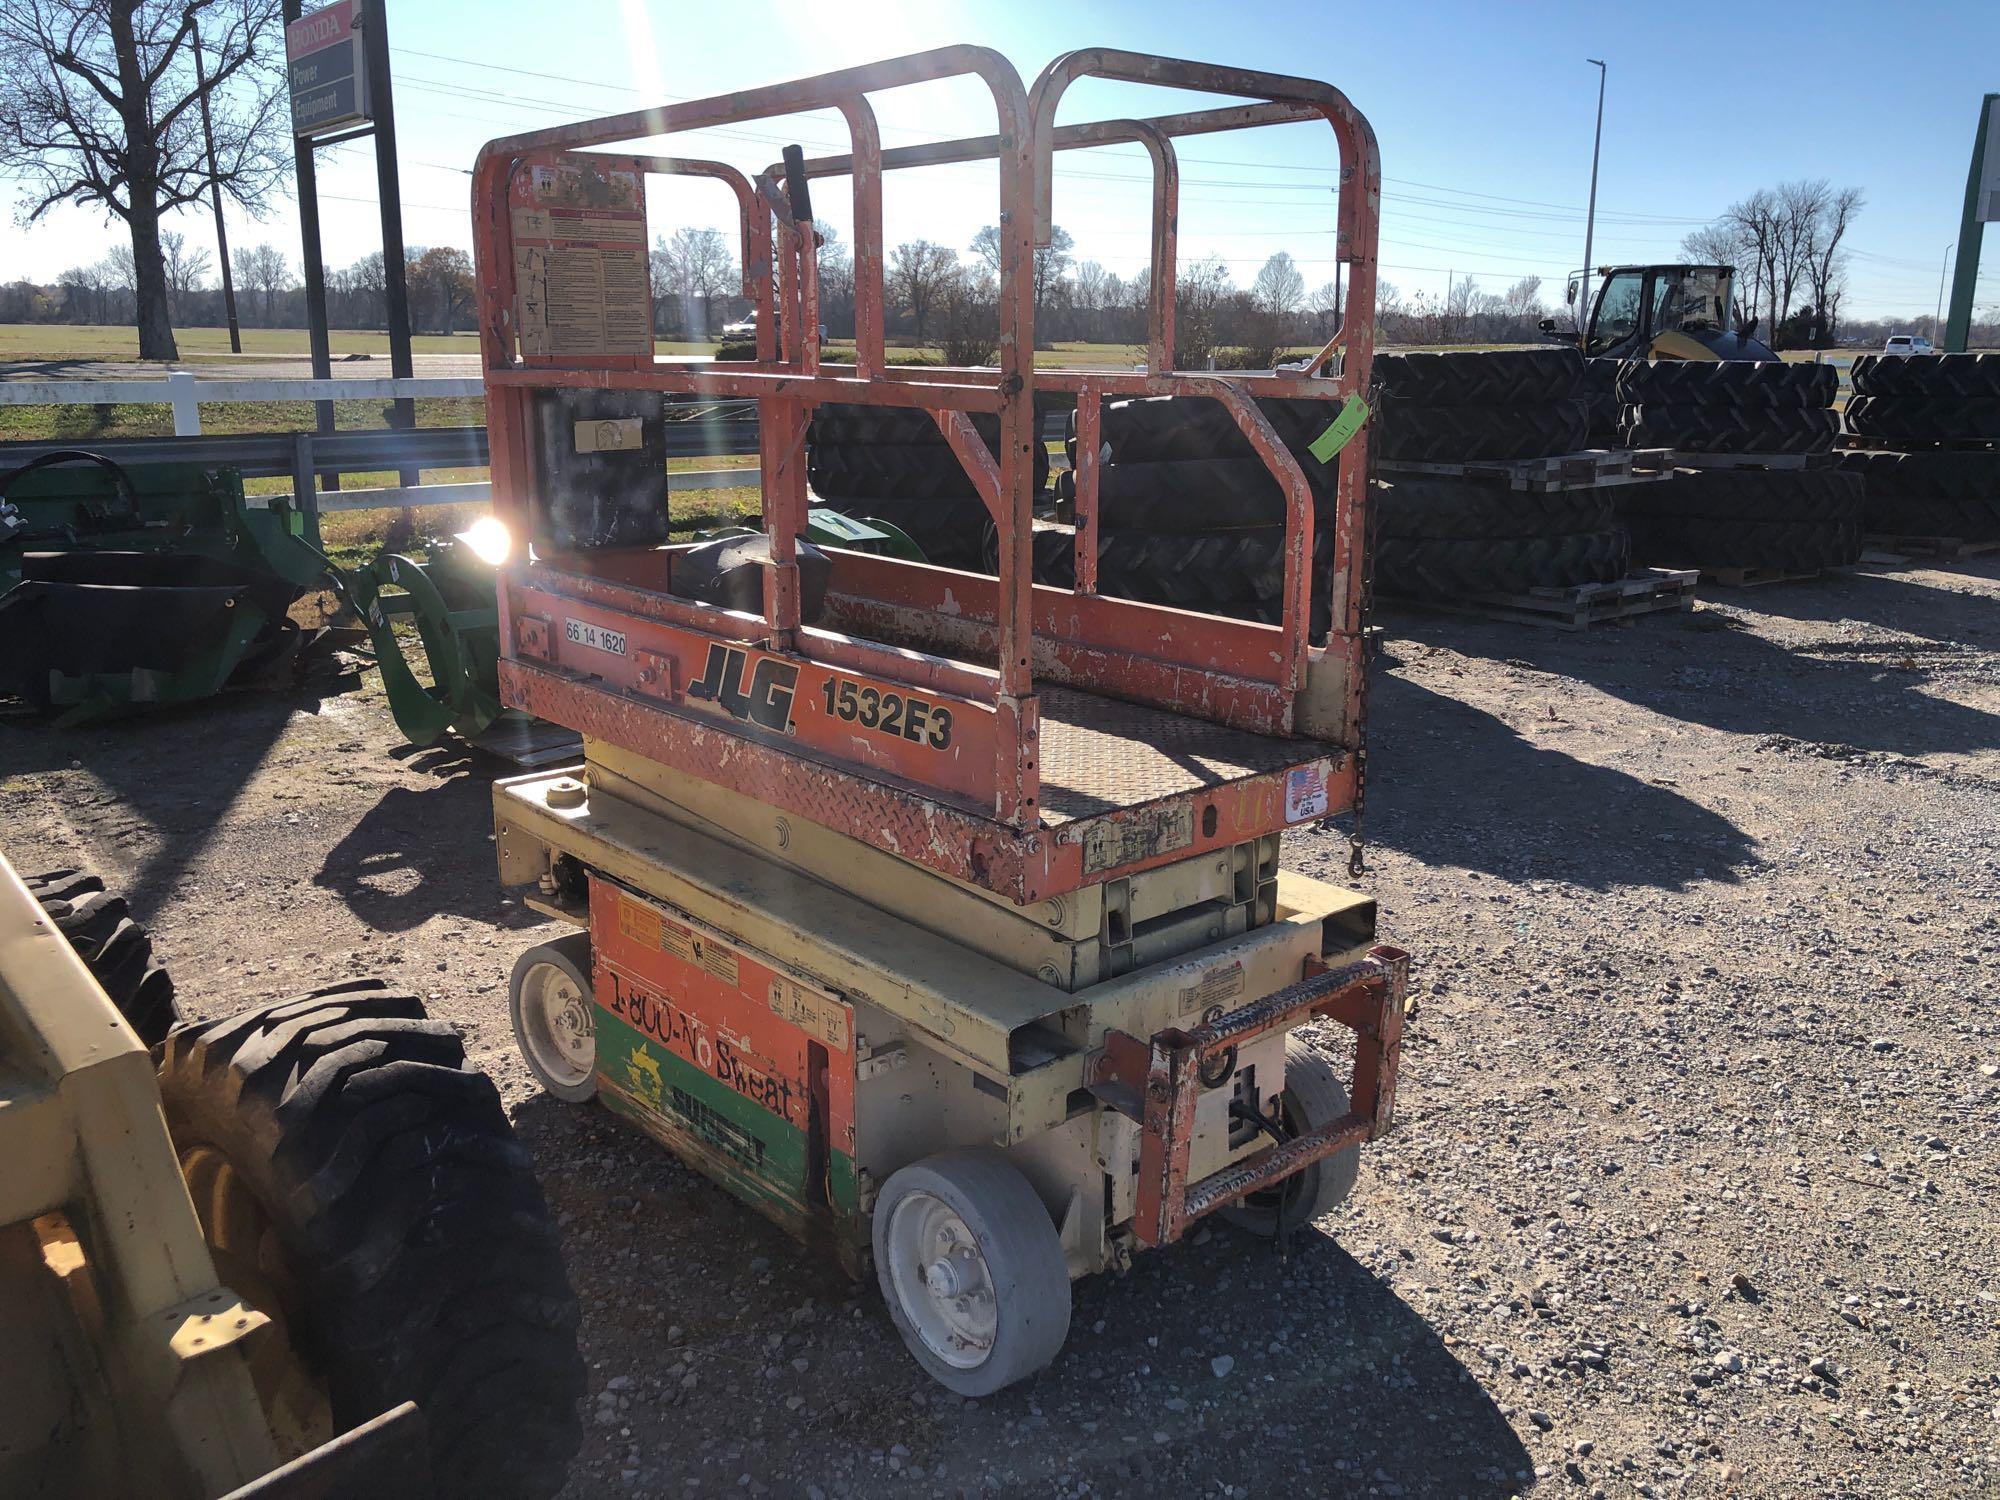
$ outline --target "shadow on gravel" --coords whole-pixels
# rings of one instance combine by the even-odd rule
[[[676,1495],[695,1476],[731,1485],[740,1471],[779,1494],[798,1494],[809,1478],[833,1493],[878,1494],[893,1477],[882,1461],[892,1446],[925,1472],[910,1493],[1020,1495],[1215,1495],[1228,1483],[1238,1495],[1495,1497],[1521,1494],[1533,1481],[1533,1460],[1489,1393],[1393,1286],[1321,1232],[1296,1233],[1282,1261],[1269,1244],[1218,1223],[1178,1246],[1139,1255],[1129,1275],[1099,1275],[1074,1284],[1069,1339],[1051,1367],[1023,1383],[973,1403],[957,1402],[923,1373],[895,1333],[873,1280],[859,1285],[602,1109],[569,1107],[540,1094],[515,1105],[511,1116],[563,1227],[570,1276],[582,1302],[584,1356],[594,1367],[673,1392],[670,1406],[633,1420],[630,1440],[594,1422],[570,1482],[580,1494],[643,1444],[646,1491]],[[680,1392],[680,1368],[696,1371],[691,1394]]]
[[[1830,659],[1790,649],[1740,626],[1719,610],[1704,610],[1675,619],[1641,620],[1634,628],[1565,635],[1516,627],[1499,636],[1494,625],[1468,620],[1464,630],[1425,616],[1398,620],[1398,630],[1412,639],[1576,679],[1664,717],[1749,736],[1777,734],[1809,743],[1831,743],[1910,756],[2000,749],[2000,716],[1919,691],[1929,678],[1924,664],[1889,643],[1847,651]],[[1941,612],[1935,606],[1924,610],[1925,626],[1905,626],[1921,632],[1937,630]]]
[[[74,767],[100,780],[105,790],[72,791],[60,804],[64,818],[89,844],[108,843],[127,851],[157,836],[157,853],[137,859],[137,871],[120,879],[118,890],[143,918],[159,909],[226,823],[240,792],[279,741],[295,712],[318,713],[322,695],[310,688],[286,692],[244,691],[83,728],[59,730],[43,717],[21,718],[0,733],[0,777],[57,773]],[[90,847],[75,854],[77,864],[101,865]]]
[[[1945,570],[1839,572],[1814,580],[1729,594],[1726,601],[1752,612],[1803,622],[1861,621],[1939,641],[1989,640],[2000,644],[2000,620],[1996,615],[1991,587],[2000,580],[2000,568],[1981,558],[1986,565],[1960,564]]]
[[[503,903],[491,850],[491,783],[499,773],[498,764],[468,749],[457,755],[439,749],[416,763],[441,778],[427,788],[391,787],[329,851],[312,883],[338,895],[358,918],[379,932],[406,932],[442,912],[473,916],[509,928],[533,925],[544,919],[515,902]]]
[[[1368,839],[1431,864],[1458,865],[1514,879],[1556,879],[1599,890],[1620,886],[1686,887],[1696,881],[1730,880],[1733,870],[1754,860],[1753,841],[1728,819],[1668,788],[1528,742],[1498,717],[1386,672],[1375,678],[1370,689],[1371,773],[1366,830]]]

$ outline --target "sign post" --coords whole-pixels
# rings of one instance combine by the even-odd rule
[[[1984,223],[2000,220],[2000,94],[1986,94],[1982,100],[1961,224],[1951,298],[1942,345],[1944,352],[1965,352],[1969,336],[1974,294],[1978,276]]]
[[[413,371],[385,11],[383,0],[339,0],[302,15],[301,0],[283,0],[308,317],[314,377],[330,377],[330,350],[314,159],[315,148],[370,135],[374,137],[382,233],[386,311],[393,378],[409,378]],[[392,426],[414,427],[413,403],[401,397],[393,405]],[[320,431],[333,430],[332,402],[317,403]],[[417,483],[415,471],[403,471],[402,483]]]

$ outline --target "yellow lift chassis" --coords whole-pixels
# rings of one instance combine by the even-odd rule
[[[583,735],[583,766],[497,784],[495,811],[501,879],[581,931],[522,956],[509,989],[516,1038],[547,1089],[574,1102],[596,1097],[789,1230],[876,1279],[915,1358],[952,1390],[983,1395],[1042,1368],[1064,1342],[1072,1281],[1173,1241],[1209,1212],[1278,1235],[1329,1210],[1353,1187],[1361,1144],[1389,1127],[1408,958],[1374,942],[1373,901],[1279,869],[1281,835],[1358,806],[1363,754],[1362,552],[1379,162],[1371,128],[1338,90],[1315,81],[1102,49],[1060,56],[1029,87],[991,50],[955,46],[807,79],[494,141],[481,150],[472,185],[493,485],[500,520],[531,549],[499,572],[502,698]],[[1301,371],[1194,373],[1174,367],[1176,137],[1304,121],[1330,130],[1341,177],[1335,223],[1348,287],[1344,327]],[[1102,452],[1153,443],[1157,471],[1194,449],[1266,471],[1265,594],[1232,618],[1108,596],[1097,587]],[[1154,164],[1150,329],[1143,370],[1035,370],[1033,248],[1049,239],[1053,154],[1117,141],[1142,143]],[[897,167],[998,160],[997,366],[892,366],[883,333],[881,173]],[[940,458],[982,508],[992,574],[804,544],[808,427],[823,423]],[[739,206],[746,294],[758,304],[757,358],[728,364],[653,357],[644,246],[647,184],[688,175],[725,183]],[[758,402],[763,536],[698,546],[669,544],[661,395]],[[838,111],[853,151],[811,160],[795,148],[754,180],[725,163],[641,154],[629,142],[810,111]],[[854,365],[821,367],[813,180],[852,183],[856,335]],[[870,94],[948,78],[992,95],[995,135],[882,151]],[[1247,100],[1184,114],[1056,126],[1062,93],[1088,76]],[[1073,526],[1035,519],[1039,401],[1075,407]],[[1328,1051],[1300,1031],[1331,1022]]]

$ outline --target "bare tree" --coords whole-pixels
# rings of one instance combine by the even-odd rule
[[[733,295],[740,287],[740,274],[727,237],[718,228],[682,226],[669,238],[657,236],[651,262],[656,295],[680,304],[683,327],[691,338],[705,338],[711,302]]]
[[[951,279],[960,273],[957,256],[949,247],[921,239],[899,245],[892,251],[886,279],[888,295],[900,306],[909,311],[917,340],[922,343],[933,310],[939,303]]]
[[[817,254],[821,314],[824,321],[845,336],[852,333],[855,307],[855,278],[852,257],[836,231],[824,224],[815,223],[821,239]]]
[[[1820,313],[1832,318],[1842,283],[1840,245],[1864,201],[1859,189],[1834,190],[1825,179],[1801,179],[1757,192],[1732,205],[1716,223],[1683,238],[1683,252],[1692,259],[1736,266],[1738,273],[1738,320],[1747,327],[1763,321],[1767,339],[1776,347],[1802,288]]]
[[[1305,297],[1305,281],[1288,252],[1280,251],[1269,257],[1259,271],[1250,288],[1251,297],[1257,306],[1279,322],[1289,319],[1300,307]]]
[[[1808,264],[1807,272],[1814,304],[1821,310],[1826,322],[1825,333],[1831,337],[1837,324],[1838,307],[1845,290],[1845,271],[1841,243],[1865,201],[1862,189],[1847,188],[1828,193],[1812,226],[1807,248]]]
[[[202,280],[213,266],[213,257],[206,247],[192,243],[179,231],[163,231],[160,236],[169,295],[171,316],[176,323],[184,322],[186,306],[192,295],[201,289]]]
[[[160,229],[161,216],[201,198],[212,180],[199,121],[199,105],[206,94],[213,121],[216,167],[213,180],[254,215],[265,209],[267,191],[287,167],[279,0],[9,0],[0,10],[0,168],[28,183],[17,212],[30,223],[59,203],[96,204],[128,225],[135,276],[136,320],[142,359],[176,358]],[[208,63],[201,81],[196,79],[192,43],[199,22]]]
[[[420,304],[434,311],[437,327],[446,334],[455,332],[456,318],[471,307],[474,295],[474,269],[470,256],[458,247],[440,246],[424,250],[409,268],[407,280],[411,292]]]
[[[1036,247],[1033,258],[1032,287],[1035,308],[1038,315],[1049,302],[1051,293],[1063,282],[1072,263],[1073,237],[1061,225],[1054,225],[1049,245]],[[987,225],[979,230],[969,248],[988,273],[997,279],[1000,267],[1000,243],[997,226]]]
[[[1183,270],[1177,278],[1176,295],[1176,363],[1186,368],[1199,368],[1207,364],[1219,339],[1219,312],[1224,301],[1234,289],[1231,275],[1225,262],[1211,254]]]
[[[267,242],[253,247],[239,247],[233,255],[235,278],[248,291],[260,296],[263,326],[275,326],[277,297],[296,286],[288,259],[282,250]]]

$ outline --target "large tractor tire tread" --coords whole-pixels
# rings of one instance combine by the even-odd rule
[[[1679,403],[1625,406],[1621,423],[1622,445],[1632,448],[1669,448],[1694,452],[1793,456],[1832,451],[1839,424],[1838,414],[1828,409],[1808,407],[1768,407],[1721,404]]]
[[[1276,622],[1282,608],[1285,528],[1258,527],[1200,532],[1099,531],[1098,588],[1105,595],[1206,613]],[[1038,527],[1034,539],[1034,576],[1037,583],[1064,588],[1074,587],[1074,540],[1070,528]],[[1332,548],[1329,532],[1316,532],[1312,569],[1313,634],[1325,634]]]
[[[325,1381],[334,1428],[342,1430],[409,1399],[426,1414],[434,1485],[441,1496],[540,1500],[559,1489],[582,1436],[577,1413],[584,1373],[577,1346],[578,1305],[565,1274],[557,1232],[525,1151],[515,1140],[492,1082],[465,1062],[463,1044],[451,1026],[426,1018],[421,1001],[363,981],[173,1033],[164,1047],[158,1078],[169,1131],[183,1157],[207,1147],[227,1161],[266,1217],[298,1286],[283,1316],[302,1361]]]
[[[1693,517],[1674,519],[1653,517],[1633,519],[1629,524],[1634,558],[1643,565],[1712,570],[1733,569],[1804,573],[1852,564],[1860,558],[1862,532],[1859,522],[1737,521]]]
[[[132,919],[125,899],[108,894],[100,877],[77,869],[67,868],[25,877],[24,883],[141,1042],[150,1047],[161,1044],[180,1019],[173,980],[154,955],[149,929]]]
[[[1789,363],[1782,361],[1635,360],[1624,362],[1617,376],[1616,393],[1621,403],[1628,405],[1716,404],[1761,407],[1830,407],[1838,392],[1838,372],[1829,364]]]
[[[1431,352],[1377,354],[1371,366],[1371,379],[1384,396],[1399,402],[1452,405],[1513,406],[1554,403],[1576,395],[1584,377],[1584,362],[1577,350],[1552,346],[1546,349]]]
[[[1850,370],[1850,384],[1856,397],[1880,397],[1960,400],[1973,399],[2000,399],[2000,353],[1924,354],[1905,357],[1866,355],[1855,358]]]
[[[1725,521],[1778,521],[1854,525],[1861,520],[1866,485],[1859,475],[1841,470],[1685,470],[1666,482],[1630,486],[1619,492],[1619,508],[1627,518],[1702,519]]]
[[[1581,402],[1567,398],[1545,403],[1510,405],[1436,405],[1384,400],[1380,411],[1377,453],[1381,459],[1441,463],[1529,459],[1582,451],[1588,444],[1588,418]]]
[[[1285,494],[1263,463],[1254,457],[1164,461],[1115,462],[1100,469],[1098,501],[1100,525],[1109,529],[1187,532],[1240,527],[1283,526],[1288,509]],[[1306,471],[1318,520],[1325,521],[1332,515],[1333,490],[1307,464]],[[1074,497],[1074,478],[1059,491]]]
[[[1877,494],[2000,503],[2000,451],[1977,449],[1914,451],[1849,450],[1840,455],[1841,468],[1864,474],[1872,497]]]
[[[1492,540],[1449,540],[1382,537],[1375,550],[1375,587],[1378,595],[1454,600],[1481,594],[1522,593],[1534,588],[1562,588],[1621,580],[1628,570],[1629,550],[1625,531],[1619,527],[1567,536]]]
[[[1455,540],[1561,536],[1610,529],[1616,522],[1609,490],[1582,490],[1539,493],[1515,491],[1503,486],[1449,478],[1397,477],[1371,486],[1372,528],[1379,537]]]
[[[913,445],[949,450],[948,443],[928,411],[916,408],[884,407],[857,404],[829,403],[816,407],[808,429],[808,445],[850,446]],[[999,415],[980,412],[967,414],[990,450],[997,452],[999,439]]]
[[[1850,400],[1845,411],[1846,431],[1857,436],[1899,443],[2000,443],[2000,397],[1900,396],[1858,396]]]
[[[1864,529],[1871,533],[1890,536],[1956,538],[1963,541],[1982,543],[2000,541],[2000,495],[1991,500],[1938,498],[1889,494],[1878,495],[1871,485],[1864,511]]]
[[[1100,422],[1101,439],[1115,464],[1231,458],[1260,461],[1226,406],[1208,397],[1151,397],[1110,402],[1103,405]],[[1340,413],[1339,401],[1302,398],[1268,398],[1257,403],[1285,446],[1296,456],[1309,477],[1329,486],[1334,480],[1333,468],[1311,457],[1307,450]],[[1068,432],[1073,459],[1075,430],[1073,414]]]

